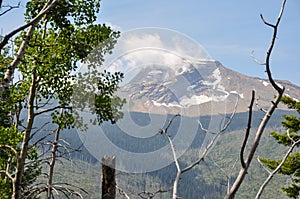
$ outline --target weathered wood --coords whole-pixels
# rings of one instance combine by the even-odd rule
[[[116,190],[115,171],[115,156],[110,157],[106,156],[105,155],[102,159],[102,199],[115,199],[116,197]]]

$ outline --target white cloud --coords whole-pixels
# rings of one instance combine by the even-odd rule
[[[113,71],[122,71],[125,75],[129,72],[133,75],[132,71],[141,69],[146,66],[157,65],[159,66],[170,67],[177,71],[178,67],[183,67],[196,59],[209,59],[208,55],[202,47],[192,40],[174,31],[156,28],[147,28],[143,29],[139,29],[121,33],[121,37],[119,38],[113,51],[114,53],[108,57],[106,66],[109,66],[108,70]]]
[[[121,33],[121,39],[119,43],[120,49],[121,51],[126,52],[142,48],[148,48],[146,47],[157,48],[163,48],[164,46],[163,42],[161,40],[160,36],[157,34],[136,34],[132,33],[134,34],[126,34],[122,35]]]

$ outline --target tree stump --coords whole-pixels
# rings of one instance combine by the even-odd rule
[[[116,197],[116,189],[115,170],[115,156],[110,157],[106,156],[105,155],[102,159],[102,199],[115,199]]]

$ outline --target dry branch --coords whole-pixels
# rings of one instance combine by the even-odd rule
[[[1,8],[8,8],[6,10],[0,13],[0,16],[2,16],[12,10],[20,7],[21,2],[18,2],[18,4],[13,6],[9,5],[3,6],[1,6],[2,1],[0,1],[1,2],[0,5]]]
[[[208,153],[218,138],[228,127],[232,121],[235,114],[237,110],[238,100],[240,98],[237,98],[234,109],[233,113],[230,116],[227,122],[222,126],[220,124],[220,128],[218,132],[211,132],[207,129],[205,129],[200,121],[198,121],[199,125],[201,129],[208,133],[214,134],[213,138],[210,142],[205,148],[203,152],[197,160],[181,170],[177,157],[174,144],[168,133],[168,130],[170,126],[173,122],[176,117],[181,115],[178,114],[173,116],[169,123],[168,124],[165,130],[161,129],[160,128],[160,133],[166,136],[170,145],[174,161],[177,169],[177,173],[173,184],[173,189],[172,198],[174,199],[178,199],[177,193],[178,191],[178,186],[180,178],[180,176],[184,173],[188,171],[200,163]],[[222,125],[223,121],[223,119],[221,123]]]
[[[265,64],[266,72],[268,76],[268,78],[272,86],[277,92],[277,96],[275,100],[276,101],[272,101],[271,105],[265,114],[256,132],[256,135],[252,145],[251,144],[250,150],[248,156],[245,161],[243,159],[242,163],[242,167],[234,183],[231,188],[229,193],[225,196],[225,199],[232,199],[234,198],[237,191],[242,183],[243,182],[255,153],[259,144],[261,137],[268,122],[273,113],[277,107],[279,103],[284,92],[284,88],[282,88],[276,83],[272,77],[272,74],[270,68],[270,59],[275,43],[277,35],[277,31],[285,6],[286,0],[283,0],[283,1],[279,15],[275,24],[271,24],[266,21],[261,14],[262,19],[265,24],[273,28],[273,34],[271,43],[269,48],[267,52]],[[248,126],[250,126],[249,121],[248,119]]]
[[[249,136],[251,128],[252,118],[252,112],[255,96],[255,92],[253,89],[252,94],[252,96],[249,108],[249,113],[247,125],[246,131],[243,143],[241,148],[240,155],[240,159],[242,167],[245,168],[246,166],[245,160],[244,159],[244,155],[245,149]]]

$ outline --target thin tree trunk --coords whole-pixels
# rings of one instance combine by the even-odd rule
[[[15,177],[12,183],[13,184],[13,188],[12,199],[20,199],[21,197],[22,179],[24,171],[26,157],[27,155],[30,137],[30,134],[33,126],[34,120],[34,102],[36,91],[37,82],[36,81],[36,72],[34,67],[33,69],[32,76],[32,80],[27,104],[28,108],[28,116],[26,128],[23,134],[23,138],[20,155],[19,156],[17,160],[16,172]]]
[[[60,129],[61,131],[60,125],[55,132],[55,137],[52,145],[51,156],[51,161],[49,167],[48,177],[47,188],[47,199],[51,199],[52,197],[52,186],[54,170],[55,165],[57,156],[56,155],[57,150],[58,146],[58,143],[60,135]]]

